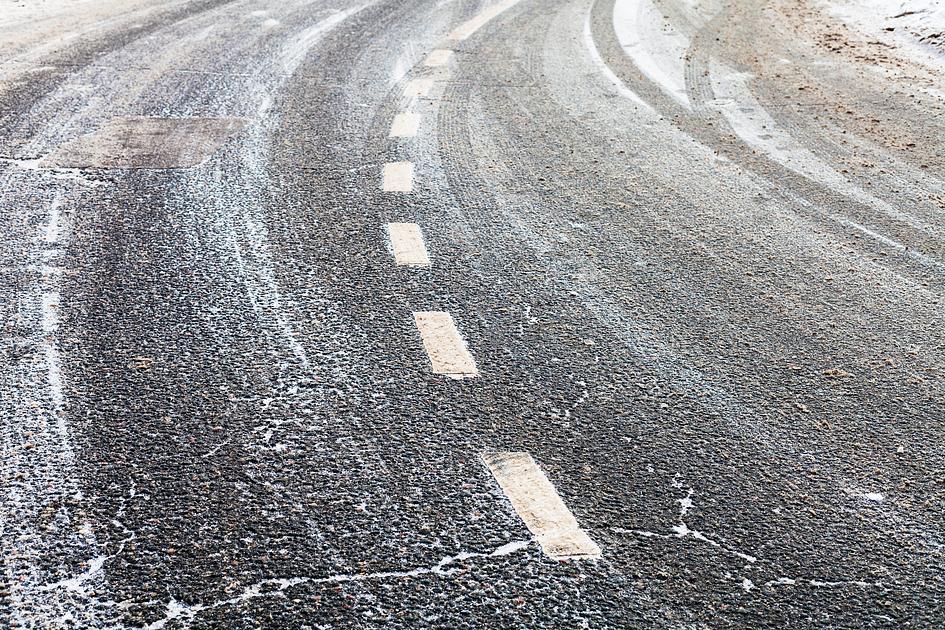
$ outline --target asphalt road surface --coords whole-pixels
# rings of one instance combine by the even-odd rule
[[[931,0],[279,0],[0,0],[0,554],[0,626],[15,628],[940,628],[945,621],[945,9]]]

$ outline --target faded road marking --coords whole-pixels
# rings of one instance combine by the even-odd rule
[[[453,55],[453,50],[438,49],[432,51],[424,61],[424,65],[431,67],[436,67],[443,66],[449,63]]]
[[[385,164],[383,171],[383,190],[390,192],[411,192],[413,187],[413,164],[410,162],[397,162]]]
[[[421,97],[427,97],[432,88],[433,84],[433,79],[413,79],[407,83],[404,93],[408,98]]]
[[[420,115],[412,112],[403,112],[394,117],[390,133],[390,137],[413,137],[417,135],[420,122]]]
[[[396,264],[410,266],[429,266],[430,262],[420,227],[414,223],[388,223],[387,228],[389,237]]]
[[[482,455],[483,460],[508,498],[515,510],[535,537],[546,554],[555,559],[582,558],[600,558],[601,550],[578,524],[574,516],[564,503],[547,477],[528,452],[490,452]]]
[[[450,33],[449,38],[456,40],[464,40],[473,34],[479,29],[494,18],[506,10],[517,4],[520,0],[505,0],[487,8],[469,20],[460,25]]]
[[[445,312],[414,312],[415,322],[432,365],[434,373],[447,375],[452,378],[476,377],[478,373],[475,362],[459,332],[451,315]]]

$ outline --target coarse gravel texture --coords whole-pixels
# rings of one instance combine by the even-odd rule
[[[0,2],[0,307],[4,326],[0,369],[0,626],[31,628],[935,628],[945,624],[943,546],[945,367],[945,187],[941,181],[945,58],[849,13],[852,0],[520,0],[459,43],[446,34],[487,7],[487,2],[292,0],[47,2],[34,15]],[[552,561],[541,551],[479,457],[491,450],[528,451],[603,553],[601,560]],[[123,140],[112,137],[95,167],[54,167],[43,159],[120,119],[215,120],[193,167],[169,169],[165,154],[136,154],[132,168],[114,168]],[[412,313],[449,311],[476,361],[478,377],[458,380],[432,374]],[[432,264],[426,268],[395,267],[384,228],[391,221],[420,224]],[[412,161],[415,189],[408,194],[380,190],[384,163]],[[409,108],[421,116],[416,138],[389,138],[393,117]],[[423,66],[428,51],[446,47],[456,51],[445,67]],[[408,80],[433,79],[428,97],[404,97]]]

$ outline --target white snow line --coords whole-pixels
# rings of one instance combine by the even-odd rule
[[[60,304],[60,294],[56,291],[48,291],[43,294],[41,300],[41,323],[43,332],[48,334],[53,333],[58,329],[58,311]]]
[[[750,563],[754,563],[758,561],[757,557],[727,547],[715,540],[708,537],[700,531],[690,528],[685,519],[693,504],[692,497],[694,493],[694,489],[690,487],[685,496],[676,500],[680,505],[680,509],[677,524],[671,528],[672,534],[666,534],[643,530],[616,528],[611,529],[616,533],[631,534],[647,538],[655,538],[668,539],[689,537],[717,548],[724,552],[737,557]],[[672,487],[682,487],[675,480]]]
[[[234,606],[250,600],[263,597],[280,596],[289,588],[303,584],[336,584],[379,580],[409,578],[430,574],[440,577],[449,577],[458,570],[448,566],[454,563],[476,558],[490,558],[507,556],[530,546],[530,541],[511,541],[489,552],[470,552],[462,551],[454,555],[445,557],[434,565],[421,567],[403,571],[387,571],[359,574],[338,574],[319,578],[307,577],[278,578],[268,579],[246,586],[241,593],[231,598],[217,601],[207,604],[186,605],[172,599],[166,606],[165,617],[145,626],[145,630],[159,630],[165,628],[168,622],[180,619],[185,621],[184,626],[188,626],[200,612],[228,606]]]
[[[685,86],[685,55],[690,45],[689,38],[675,29],[664,16],[661,10],[650,0],[616,0],[613,9],[613,21],[615,33],[621,46],[637,67],[646,77],[655,83],[667,94],[687,109],[691,109]]]
[[[45,244],[50,245],[57,243],[60,236],[60,207],[62,203],[62,195],[58,194],[50,205],[49,218],[44,233],[44,240]]]
[[[464,40],[472,35],[490,21],[503,12],[517,4],[520,0],[504,0],[485,9],[475,16],[457,27],[449,34],[449,38],[455,40]]]
[[[588,12],[584,25],[584,38],[586,47],[591,57],[592,62],[615,88],[620,95],[638,105],[651,109],[649,105],[645,102],[634,92],[625,85],[613,72],[600,55],[598,50],[593,40],[591,28],[591,13]]]
[[[324,35],[350,16],[360,11],[368,5],[363,5],[338,12],[302,31],[295,38],[293,42],[283,50],[282,57],[283,68],[287,74],[293,74],[302,62],[313,45]]]
[[[429,357],[434,373],[458,379],[478,376],[478,370],[475,362],[456,326],[452,316],[446,312],[414,312],[415,324],[421,335],[423,345]]]
[[[749,84],[754,75],[734,71],[713,58],[709,67],[715,99],[712,103],[725,118],[735,133],[746,145],[763,153],[775,162],[810,180],[820,184],[839,194],[875,208],[892,218],[935,237],[939,236],[938,228],[874,196],[857,185],[789,134],[754,97]]]
[[[480,455],[517,513],[534,536],[545,553],[555,559],[569,559],[573,558],[596,559],[601,557],[601,549],[578,524],[576,519],[560,497],[550,481],[528,452],[491,452]]]
[[[858,231],[883,245],[897,250],[908,256],[924,266],[932,268],[941,273],[945,273],[945,265],[937,260],[929,256],[908,247],[901,243],[858,223],[842,217],[836,216],[831,216],[833,220],[840,224]]]

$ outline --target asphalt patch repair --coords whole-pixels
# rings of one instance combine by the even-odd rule
[[[186,168],[199,165],[221,147],[228,138],[242,129],[246,120],[239,118],[187,118],[121,117],[113,119],[94,132],[66,142],[39,163],[40,168],[104,168],[159,169]]]

